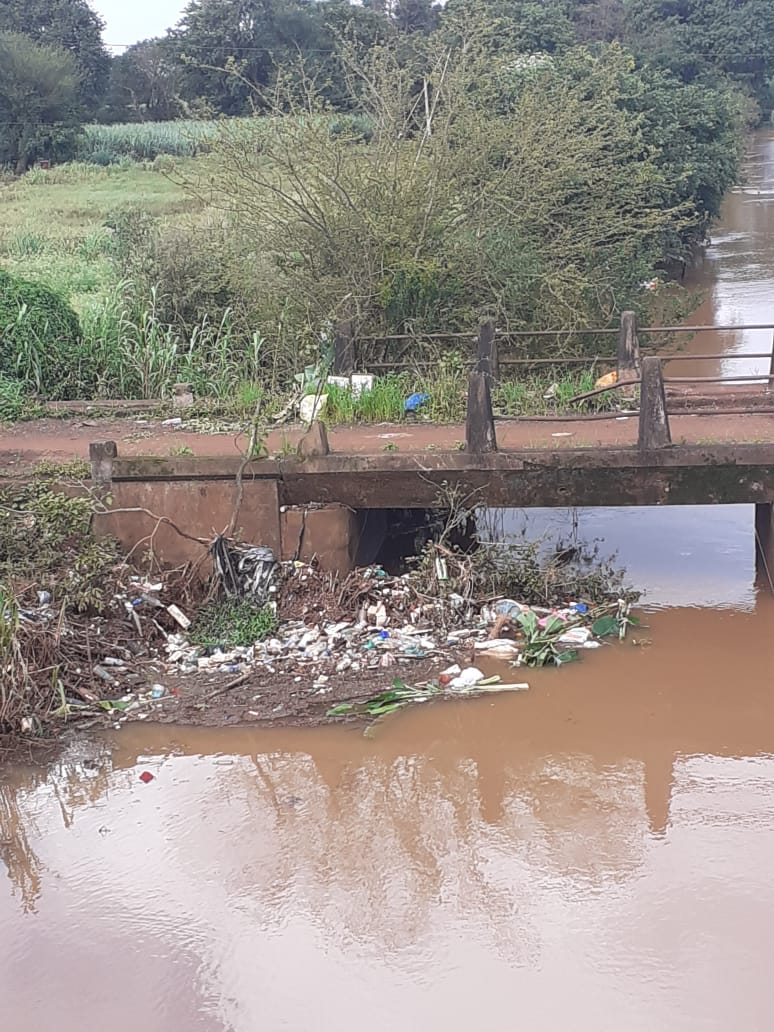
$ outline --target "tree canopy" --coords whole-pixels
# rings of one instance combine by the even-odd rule
[[[75,62],[78,81],[78,99],[87,114],[95,113],[106,92],[110,73],[110,57],[102,39],[103,22],[86,0],[0,0],[0,31],[8,31],[22,34],[41,44],[62,48],[71,54]]]
[[[39,44],[19,33],[0,32],[0,121],[4,124],[0,138],[0,164],[11,164],[18,173],[23,173],[35,159],[43,154],[50,155],[60,149],[66,150],[72,143],[79,125],[79,81],[76,63],[72,55],[59,47]]]

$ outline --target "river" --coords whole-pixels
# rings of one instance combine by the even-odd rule
[[[770,1029],[769,959],[774,948],[774,662],[765,647],[774,617],[774,600],[756,591],[750,507],[530,513],[528,526],[603,540],[646,591],[646,623],[627,644],[589,654],[574,668],[533,673],[529,693],[420,708],[388,720],[371,739],[356,728],[207,730],[136,725],[75,742],[48,767],[14,763],[0,777],[0,960],[0,1019],[9,1032],[111,1028],[111,1032],[348,1032],[367,1027],[375,1032],[507,1032],[519,1026],[534,1032],[719,1032]],[[711,247],[691,274],[708,295],[696,322],[770,322],[774,280],[774,135],[762,132],[753,139],[746,185],[730,195]],[[700,363],[699,376],[724,367],[727,352],[767,350],[759,335],[731,334],[690,344],[698,354],[717,348],[717,361]],[[491,533],[518,534],[524,514],[491,513]]]

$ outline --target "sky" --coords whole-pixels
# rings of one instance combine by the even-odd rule
[[[90,0],[91,5],[100,15],[106,23],[104,39],[107,44],[129,45],[140,40],[162,35],[166,30],[176,24],[187,0]]]

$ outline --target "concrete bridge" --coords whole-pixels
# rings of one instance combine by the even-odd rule
[[[186,561],[217,533],[239,530],[245,539],[270,546],[285,557],[320,555],[328,566],[345,569],[355,563],[365,513],[448,508],[452,503],[469,507],[571,507],[734,504],[755,504],[760,566],[774,573],[774,411],[769,393],[774,374],[753,388],[736,386],[703,398],[675,397],[663,375],[663,365],[675,356],[642,356],[632,314],[624,313],[618,337],[616,384],[604,389],[625,390],[638,411],[623,415],[616,411],[568,420],[558,417],[528,420],[494,416],[490,388],[498,373],[497,335],[490,323],[480,326],[475,364],[469,375],[467,413],[463,440],[450,447],[448,436],[405,451],[363,450],[363,438],[375,436],[366,427],[347,430],[345,451],[332,449],[324,426],[317,422],[308,429],[293,456],[251,462],[241,457],[121,456],[114,442],[92,443],[90,455],[94,481],[111,501],[112,513],[103,518],[104,527],[130,549],[150,544],[160,559],[176,563]],[[699,418],[720,426],[725,416],[725,433],[673,440],[672,423]],[[611,443],[593,439],[597,419],[627,428],[607,436]],[[524,426],[530,425],[541,446],[524,446]],[[408,432],[376,436],[412,438]]]

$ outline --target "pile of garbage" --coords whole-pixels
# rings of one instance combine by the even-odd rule
[[[303,562],[278,563],[267,549],[229,553],[222,541],[214,547],[220,556],[215,565],[227,593],[264,602],[277,614],[273,631],[261,640],[235,646],[225,641],[208,645],[196,644],[186,631],[167,635],[166,650],[169,668],[188,675],[204,672],[234,675],[256,668],[270,675],[291,674],[325,694],[334,679],[368,670],[388,670],[420,660],[451,661],[464,655],[474,664],[492,659],[509,661],[514,667],[560,665],[578,659],[581,651],[600,647],[604,638],[624,636],[628,627],[636,623],[625,600],[599,607],[578,601],[553,609],[529,606],[510,599],[488,600],[482,603],[453,591],[431,597],[417,571],[391,576],[377,565],[357,570],[341,583]],[[485,679],[482,673],[464,686],[468,688]]]
[[[301,561],[280,562],[269,548],[238,543],[219,536],[211,545],[212,582],[198,593],[172,575],[150,579],[124,564],[116,564],[102,584],[102,602],[94,612],[70,610],[42,589],[27,605],[0,594],[0,678],[11,687],[0,701],[0,727],[38,730],[47,719],[109,715],[121,721],[130,714],[146,720],[168,695],[185,693],[185,686],[222,678],[221,693],[257,672],[256,687],[274,677],[299,684],[299,690],[326,696],[335,691],[330,715],[361,714],[378,717],[409,704],[445,696],[479,694],[486,691],[521,691],[527,687],[520,675],[510,676],[504,663],[516,668],[562,665],[616,637],[623,638],[636,622],[624,598],[598,604],[588,600],[567,601],[553,609],[502,597],[477,598],[482,582],[473,575],[476,561],[434,545],[423,566],[393,576],[379,566],[361,568],[342,579]],[[238,636],[227,620],[211,619],[203,633],[203,615],[214,611],[217,617],[236,613]],[[369,696],[383,678],[390,687]]]

